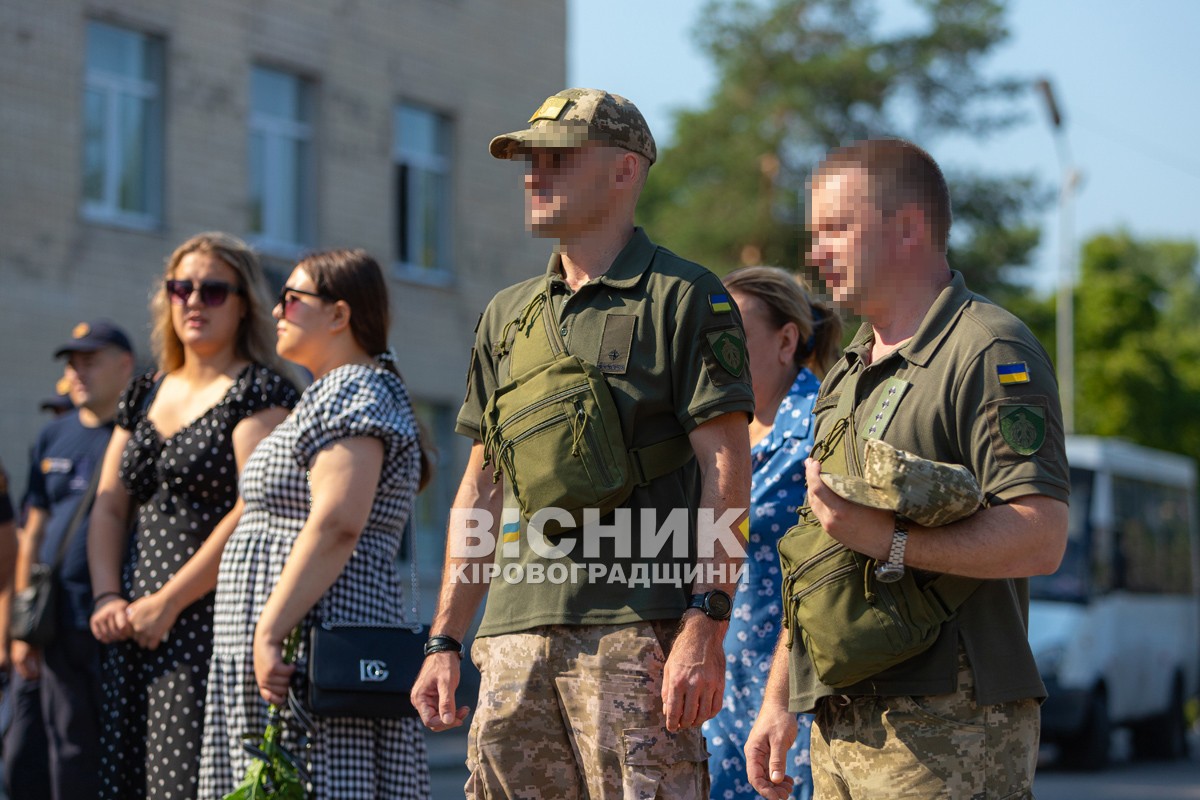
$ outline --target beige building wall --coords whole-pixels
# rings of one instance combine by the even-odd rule
[[[494,134],[521,127],[542,99],[565,86],[565,0],[213,0],[170,4],[157,0],[86,0],[76,3],[0,0],[0,361],[0,454],[18,492],[24,485],[28,449],[46,417],[36,409],[62,372],[52,353],[80,320],[105,316],[123,325],[135,339],[142,363],[149,364],[147,297],[158,288],[164,259],[180,241],[201,230],[216,229],[247,235],[248,116],[252,65],[292,70],[315,83],[315,246],[363,246],[388,264],[394,259],[393,112],[400,100],[419,101],[452,119],[453,280],[443,287],[392,277],[393,344],[415,399],[457,411],[476,319],[495,290],[542,269],[550,248],[524,232],[520,166],[490,158],[486,144]],[[163,38],[165,54],[163,212],[160,227],[149,231],[87,221],[81,214],[86,23],[96,19]],[[459,476],[443,474],[431,502],[442,504]],[[289,257],[266,258],[277,281],[291,271]],[[460,442],[443,455],[455,471],[464,449]]]

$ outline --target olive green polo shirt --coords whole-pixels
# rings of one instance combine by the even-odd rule
[[[858,374],[855,415],[860,460],[866,439],[873,436],[924,458],[963,465],[976,477],[990,506],[1028,495],[1043,495],[1067,502],[1069,478],[1057,384],[1050,358],[1026,326],[1010,313],[968,290],[960,273],[952,272],[952,281],[940,294],[910,341],[871,365],[865,363],[874,339],[870,325],[865,324],[823,382],[815,411],[818,442],[834,422],[835,408],[848,375]],[[823,695],[923,695],[949,693],[956,689],[956,654],[960,638],[975,673],[977,703],[988,704],[1046,695],[1027,640],[1028,579],[985,580],[941,631],[932,649],[850,688],[834,689],[819,682],[798,636],[790,655],[791,710],[808,712]]]
[[[516,332],[505,330],[537,294],[550,286],[552,305],[540,313],[553,313],[569,352],[597,364],[604,373],[616,405],[626,447],[642,447],[690,432],[699,425],[726,413],[752,414],[754,406],[740,315],[718,278],[706,269],[656,245],[639,228],[605,273],[572,293],[562,277],[560,256],[552,256],[546,273],[503,290],[493,298],[480,320],[467,378],[467,394],[457,420],[457,432],[481,441],[480,421],[491,394],[510,379],[508,352]],[[701,476],[695,459],[679,469],[634,490],[624,505],[629,521],[616,535],[592,537],[595,553],[585,553],[584,530],[567,531],[563,538],[576,540],[572,552],[561,558],[545,558],[529,547],[527,526],[505,481],[505,509],[486,608],[479,635],[494,635],[554,624],[613,624],[679,617],[686,607],[690,586],[656,579],[692,564],[696,510],[700,500]],[[662,530],[674,509],[687,545],[683,554],[668,545],[652,556],[641,544],[643,529]],[[565,582],[529,579],[554,567],[556,579],[569,574]],[[588,572],[591,564],[604,569],[602,578]],[[601,523],[612,524],[624,509],[620,509]]]

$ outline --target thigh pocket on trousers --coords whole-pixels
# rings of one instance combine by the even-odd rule
[[[661,727],[626,729],[622,734],[624,797],[640,800],[653,800],[660,797],[675,800],[707,800],[709,793],[709,780],[707,768],[708,753],[700,729],[692,728],[674,734]]]

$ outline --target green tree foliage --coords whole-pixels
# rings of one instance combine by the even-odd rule
[[[723,272],[746,263],[770,263],[798,269],[808,242],[804,229],[804,182],[814,163],[831,147],[868,136],[900,135],[927,146],[936,135],[954,133],[980,137],[1014,122],[1011,99],[1025,85],[1017,80],[984,78],[979,64],[1007,36],[1001,0],[909,0],[920,21],[916,27],[881,33],[875,3],[864,0],[714,0],[706,6],[696,35],[718,70],[718,85],[705,108],[676,112],[674,141],[651,172],[641,206],[642,222],[653,236],[682,254]],[[973,287],[1001,299],[1014,289],[1008,268],[1024,264],[1039,235],[1025,214],[1041,197],[1031,179],[948,174],[956,214],[951,257]]]
[[[1167,240],[1138,240],[1125,231],[1093,237],[1082,246],[1079,282],[1075,290],[1075,412],[1077,433],[1121,437],[1149,446],[1200,457],[1200,374],[1200,280],[1200,253],[1195,242]],[[1055,325],[1056,298],[1025,298],[1012,309],[1027,322],[1050,353],[1057,355]]]
[[[1135,239],[1126,232],[1093,237],[1083,246],[1075,305],[1075,400],[1077,433],[1119,436],[1150,446],[1200,457],[1200,333],[1200,283],[1197,279],[1200,253],[1195,242]],[[1053,321],[1039,332],[1053,353]]]

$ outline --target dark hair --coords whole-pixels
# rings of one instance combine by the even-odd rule
[[[808,366],[819,378],[823,378],[827,370],[841,355],[842,319],[828,303],[813,297],[810,287],[803,278],[778,267],[752,266],[731,271],[723,280],[725,288],[756,298],[766,309],[772,324],[777,331],[789,322],[797,326],[799,339],[794,356],[796,368]]]
[[[917,204],[925,211],[930,225],[931,240],[941,253],[946,251],[952,219],[951,202],[944,176],[933,158],[923,149],[903,139],[885,138],[859,141],[831,150],[814,171],[813,181],[851,169],[861,169],[867,174],[872,198],[885,214],[891,214],[906,204]]]
[[[315,252],[307,255],[297,264],[312,280],[318,293],[335,301],[344,301],[350,308],[350,331],[357,344],[383,367],[403,380],[388,344],[390,324],[390,304],[386,282],[380,264],[363,249],[341,249]],[[413,414],[418,432],[421,468],[419,490],[424,489],[432,478],[436,454],[429,445],[429,437],[414,409]]]

